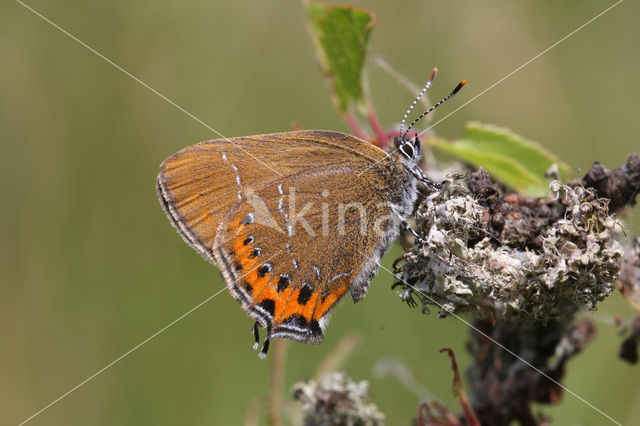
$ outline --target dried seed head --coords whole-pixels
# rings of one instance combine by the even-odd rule
[[[378,411],[376,405],[368,402],[368,382],[364,381],[357,383],[342,372],[333,372],[322,376],[318,380],[302,381],[293,386],[293,397],[301,402],[305,418],[304,425],[347,425],[380,426],[384,424],[384,415]]]
[[[448,180],[442,190],[426,198],[417,209],[416,218],[420,240],[405,254],[396,270],[398,280],[393,287],[400,287],[398,295],[412,304],[414,296],[422,300],[423,310],[429,304],[438,304],[444,313],[476,308],[493,310],[504,315],[529,320],[547,320],[573,314],[578,309],[594,310],[597,303],[612,292],[620,267],[623,248],[612,236],[616,221],[608,212],[608,200],[596,197],[595,191],[581,187],[573,188],[556,181],[550,183],[553,200],[500,201],[507,209],[492,208],[497,204],[495,193],[490,206],[460,182]],[[500,222],[501,233],[496,236],[495,222]],[[524,234],[519,236],[532,241],[518,241],[518,230]],[[549,212],[549,217],[541,217],[542,212]]]

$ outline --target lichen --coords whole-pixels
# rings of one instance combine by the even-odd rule
[[[372,426],[382,426],[384,422],[384,415],[378,411],[376,405],[368,402],[368,382],[364,381],[357,383],[342,372],[333,372],[322,376],[317,381],[313,380],[298,382],[293,388],[293,397],[301,402],[305,418],[304,425],[315,425]]]
[[[579,186],[571,187],[552,180],[550,187],[551,197],[544,201],[559,206],[564,215],[549,221],[536,237],[537,248],[531,249],[515,242],[519,229],[525,229],[525,222],[542,223],[538,214],[528,215],[518,214],[517,206],[510,205],[509,215],[502,229],[509,228],[514,244],[502,240],[489,225],[495,213],[459,180],[450,179],[444,182],[443,189],[428,196],[419,206],[416,213],[417,232],[420,237],[411,249],[405,252],[396,270],[398,293],[403,300],[413,304],[415,296],[422,301],[423,311],[427,305],[439,305],[442,315],[469,309],[489,310],[511,317],[544,321],[575,313],[576,309],[594,310],[597,304],[613,291],[623,253],[622,246],[612,237],[617,220],[608,213],[608,200],[597,197],[595,191]]]
[[[629,242],[625,248],[625,255],[622,263],[622,267],[619,276],[618,286],[621,292],[626,299],[636,310],[640,311],[640,237],[636,237]]]

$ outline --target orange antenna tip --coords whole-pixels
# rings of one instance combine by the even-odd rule
[[[409,131],[418,121],[445,102],[457,93],[467,82],[466,80],[463,80],[455,87],[451,93],[432,106],[426,111],[412,121],[405,131],[401,133],[402,138],[406,137]],[[431,79],[425,87],[418,98],[416,98],[411,106],[403,118],[402,122],[401,131],[404,127],[404,121],[407,116],[417,101],[424,91],[428,88],[431,83]]]
[[[435,78],[436,75],[438,71],[438,68],[436,67],[434,67],[432,71],[432,73],[429,79],[429,82],[432,82]]]
[[[449,96],[450,97],[456,94],[467,82],[468,81],[464,80],[463,81],[459,83]]]

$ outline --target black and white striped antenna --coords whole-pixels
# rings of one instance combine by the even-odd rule
[[[434,68],[430,77],[426,84],[412,103],[404,115],[402,119],[401,124],[400,134],[402,135],[406,119],[412,110],[419,100],[421,98],[431,85],[437,73],[438,69]]]
[[[442,104],[455,95],[468,81],[464,80],[457,85],[451,93],[442,99],[419,116],[410,124],[403,134],[401,130],[401,138],[404,139],[412,127],[421,119],[427,115]],[[404,124],[404,118],[403,121]]]

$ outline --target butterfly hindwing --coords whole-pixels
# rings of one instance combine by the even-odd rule
[[[214,255],[222,269],[231,292],[241,303],[246,312],[268,330],[268,338],[286,337],[305,342],[321,342],[328,312],[350,288],[356,301],[363,297],[370,279],[377,268],[377,258],[371,263],[370,258],[375,256],[377,246],[387,246],[396,235],[389,235],[393,211],[380,194],[386,194],[385,182],[380,180],[370,187],[354,178],[359,171],[352,166],[337,168],[307,170],[303,177],[298,176],[295,180],[286,177],[249,191],[252,195],[232,211],[220,228],[214,244]],[[306,213],[298,223],[292,221],[294,215],[301,212]],[[357,291],[353,291],[358,282]]]

